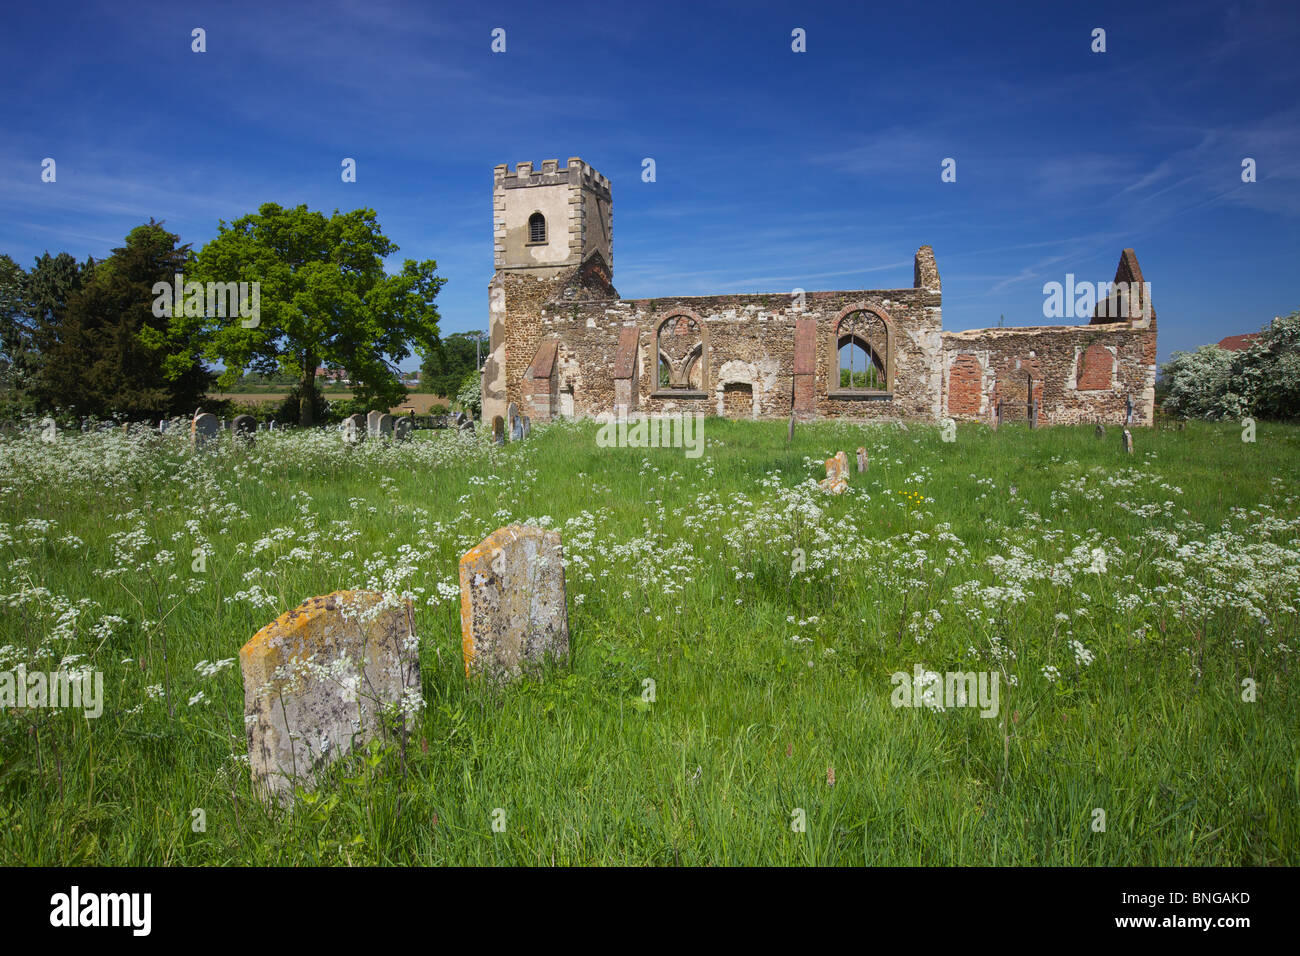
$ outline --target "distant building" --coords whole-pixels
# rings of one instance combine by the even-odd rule
[[[1250,347],[1258,337],[1260,333],[1245,333],[1247,334],[1232,335],[1221,339],[1217,344],[1218,348],[1229,351],[1241,351]]]
[[[350,378],[347,371],[342,369],[328,369],[324,367],[318,367],[316,371],[316,378],[323,379],[325,383],[330,383],[349,384]]]

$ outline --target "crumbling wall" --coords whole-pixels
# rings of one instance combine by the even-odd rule
[[[1001,398],[1013,417],[1022,418],[1028,400],[1027,381],[1030,374],[1035,382],[1035,397],[1040,403],[1040,423],[1063,424],[1098,421],[1119,423],[1125,419],[1128,398],[1133,398],[1135,424],[1151,424],[1154,410],[1155,332],[1120,323],[1062,327],[1007,328],[943,333],[946,377],[945,414],[955,418],[987,417]],[[979,381],[979,408],[973,411],[972,382]],[[970,362],[979,363],[977,376]]]

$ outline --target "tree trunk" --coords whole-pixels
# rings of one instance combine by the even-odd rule
[[[314,387],[317,359],[312,353],[308,352],[304,356],[302,368],[302,377],[299,388],[300,392],[300,427],[311,427],[314,423]]]

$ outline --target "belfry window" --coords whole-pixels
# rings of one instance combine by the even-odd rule
[[[547,239],[546,222],[544,217],[540,212],[536,212],[529,217],[529,243],[545,243]]]

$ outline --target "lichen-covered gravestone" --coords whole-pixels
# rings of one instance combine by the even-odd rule
[[[840,494],[847,490],[848,486],[847,477],[847,456],[843,451],[839,451],[833,458],[827,459],[825,463],[826,471],[826,478],[819,483],[820,488],[830,493]]]
[[[463,658],[467,676],[481,674],[494,683],[505,682],[541,666],[546,659],[567,659],[569,646],[564,568],[560,535],[553,530],[515,524],[497,530],[464,555],[459,564]]]
[[[198,449],[215,445],[218,436],[219,424],[217,417],[210,413],[201,413],[195,414],[191,426],[191,448]]]
[[[409,715],[419,700],[420,678],[410,603],[397,603],[371,591],[341,591],[307,600],[262,629],[239,651],[245,691],[245,719],[254,789],[279,803],[291,798],[295,784],[310,790],[320,769],[385,731],[385,721],[395,726],[404,707]]]

